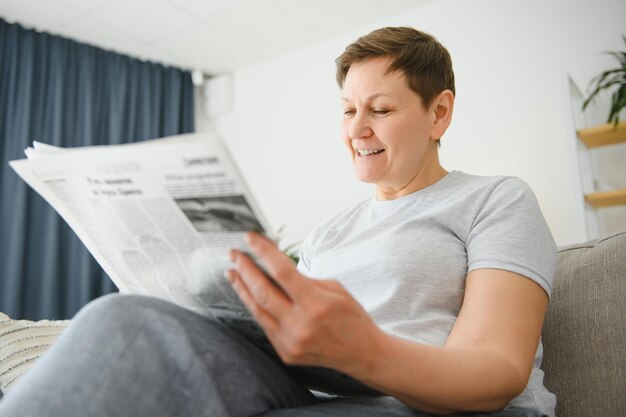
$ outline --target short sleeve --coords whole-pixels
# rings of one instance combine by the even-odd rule
[[[556,245],[538,205],[535,195],[525,182],[517,178],[506,178],[495,186],[478,211],[473,223],[466,242],[468,261],[468,271],[486,268],[503,269],[523,275],[537,282],[550,297],[553,277],[556,270]]]

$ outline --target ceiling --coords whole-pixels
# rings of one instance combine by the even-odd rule
[[[44,31],[143,59],[190,69],[199,69],[210,75],[230,72],[378,21],[417,7],[429,0],[153,0],[0,0],[0,17],[40,31]]]

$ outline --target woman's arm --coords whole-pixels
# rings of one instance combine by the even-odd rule
[[[441,414],[469,411],[495,411],[503,408],[526,387],[537,347],[547,303],[547,296],[540,286],[523,276],[503,270],[483,269],[473,271],[467,276],[464,302],[458,318],[445,346],[426,345],[391,336],[381,331],[362,308],[337,281],[311,280],[299,274],[291,262],[268,240],[253,234],[248,245],[264,261],[269,272],[285,292],[274,287],[248,257],[236,250],[231,253],[237,269],[229,272],[229,278],[244,303],[265,331],[280,357],[286,364],[322,366],[339,370],[422,411]]]
[[[378,336],[377,348],[380,352],[368,352],[371,356],[346,372],[373,387],[394,396],[412,407],[431,412],[443,414],[466,411],[496,411],[503,408],[526,387],[535,356],[547,304],[547,296],[541,287],[526,277],[507,271],[490,269],[472,271],[467,278],[464,302],[459,316],[445,346],[441,347],[419,344],[384,334]]]

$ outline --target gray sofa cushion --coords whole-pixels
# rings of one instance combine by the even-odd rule
[[[586,416],[624,416],[626,409],[626,232],[606,238],[561,248],[558,254],[558,267],[551,299],[543,331],[545,386],[557,395],[557,415],[571,417]]]

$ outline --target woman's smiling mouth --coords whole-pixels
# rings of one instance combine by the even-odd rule
[[[384,149],[356,149],[356,152],[358,156],[366,156],[376,154],[383,152],[384,152]]]

